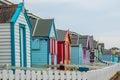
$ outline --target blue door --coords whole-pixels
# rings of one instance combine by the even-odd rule
[[[26,49],[26,34],[25,29],[23,25],[20,25],[20,66],[23,67],[27,67],[27,62]]]

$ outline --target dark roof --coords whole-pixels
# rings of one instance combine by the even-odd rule
[[[37,19],[30,16],[29,17],[32,27],[32,34],[37,20]]]
[[[64,41],[65,36],[67,31],[63,30],[56,29],[58,30],[56,30],[57,36],[57,40],[60,41]]]
[[[82,44],[83,47],[86,47],[87,45],[88,36],[84,35],[86,36],[81,36],[79,39],[79,43]]]
[[[75,32],[70,32],[71,39],[72,43],[72,45],[77,45],[82,44],[82,47],[86,47],[87,45],[88,35],[81,35]]]
[[[0,23],[9,23],[11,19],[15,12],[18,5],[3,5],[1,6],[0,7]]]
[[[39,19],[38,23],[36,27],[35,32],[33,36],[47,36],[45,37],[49,36],[49,31],[50,33],[51,26],[53,19]],[[34,19],[33,21],[31,20],[32,23],[30,24],[35,25],[34,23]]]
[[[79,38],[82,36],[75,32],[70,32],[71,42],[72,44],[70,45],[79,45],[80,43],[79,42]]]

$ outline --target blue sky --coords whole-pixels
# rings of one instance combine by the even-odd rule
[[[104,42],[106,48],[116,47],[120,47],[120,0],[25,0],[25,6],[30,12],[34,13],[42,18],[54,18],[55,20],[55,22],[56,28],[63,29],[68,29],[72,31],[74,31],[80,34],[87,35],[93,35],[95,39],[99,41],[100,42]],[[11,0],[17,3],[23,0]]]

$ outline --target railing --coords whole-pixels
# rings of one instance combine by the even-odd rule
[[[120,64],[118,63],[114,64],[100,69],[92,70],[87,72],[73,71],[67,71],[51,70],[45,70],[35,69],[27,68],[11,67],[12,68],[8,67],[7,70],[1,70],[0,73],[0,80],[2,79],[3,80],[42,80],[40,79],[45,80],[108,80],[118,71],[120,71]],[[13,70],[10,69],[16,69],[15,72],[15,74],[13,74]]]

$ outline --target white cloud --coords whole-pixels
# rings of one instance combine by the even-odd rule
[[[116,36],[102,36],[100,37],[96,37],[96,39],[100,42],[105,43],[105,48],[109,48],[107,49],[114,47],[119,47],[120,49],[120,37]]]
[[[25,0],[25,5],[27,9],[43,18],[55,18],[56,27],[58,28],[65,29],[70,29],[77,32],[81,34],[85,34],[92,35],[92,33],[95,37],[97,39],[101,41],[105,42],[106,46],[107,47],[116,46],[120,47],[119,43],[120,41],[120,37],[119,39],[120,33],[119,34],[120,26],[120,0]],[[23,0],[11,0],[17,3]]]

